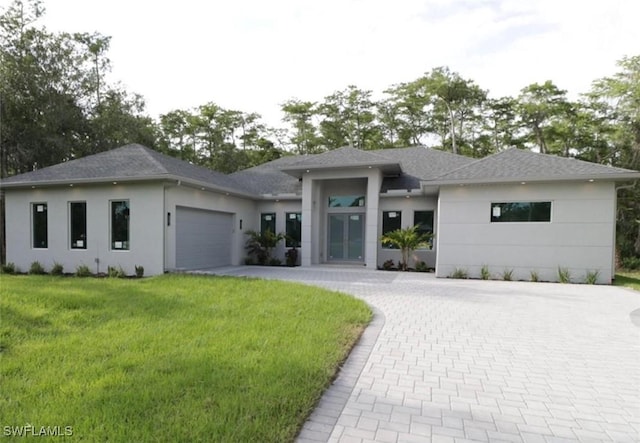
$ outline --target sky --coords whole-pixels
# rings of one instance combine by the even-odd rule
[[[42,0],[47,12],[39,23],[54,31],[95,32],[112,37],[108,54],[113,68],[108,80],[121,82],[128,91],[141,94],[146,100],[148,113],[153,117],[177,109],[191,109],[211,101],[225,108],[262,114],[265,123],[282,127],[280,105],[291,98],[321,102],[324,97],[351,84],[373,91],[375,98],[382,98],[384,90],[395,84],[414,80],[438,66],[446,66],[490,92],[489,97],[514,96],[526,85],[551,80],[573,98],[589,90],[592,80],[617,73],[616,62],[623,57],[640,54],[640,1],[635,0],[203,0]]]

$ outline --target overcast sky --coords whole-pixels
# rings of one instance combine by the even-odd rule
[[[280,104],[290,98],[316,101],[351,84],[373,91],[378,96],[390,85],[415,79],[437,66],[446,66],[488,90],[491,97],[516,94],[529,83],[551,80],[574,96],[588,90],[593,80],[616,72],[615,62],[624,56],[640,54],[640,0],[378,0],[187,0],[173,1],[151,0],[43,0],[47,11],[41,23],[51,30],[75,32],[98,32],[112,37],[109,54],[113,67],[110,80],[122,82],[127,90],[145,96],[149,113],[154,117],[175,109],[188,109],[211,101],[227,108],[260,113],[270,125],[280,125]]]

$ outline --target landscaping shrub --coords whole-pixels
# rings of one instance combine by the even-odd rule
[[[588,284],[592,285],[597,283],[599,273],[598,269],[594,271],[587,271],[585,278],[585,283]]]
[[[567,268],[558,267],[558,279],[560,283],[571,283],[571,275],[569,269]]]
[[[537,271],[533,270],[531,271],[530,272],[530,281],[533,282],[539,282],[539,275]]]
[[[118,266],[118,268],[114,267],[108,266],[107,275],[111,278],[122,278],[126,277],[126,274],[122,267]]]
[[[626,257],[622,259],[622,268],[624,269],[631,270],[635,270],[640,269],[640,257],[635,257],[631,256],[633,257]]]
[[[16,267],[14,263],[12,262],[8,262],[0,267],[1,272],[5,274],[15,274],[16,272]]]
[[[298,257],[298,251],[295,247],[291,247],[293,248],[288,249],[286,253],[285,252],[286,262],[287,266],[292,267],[296,266],[297,265]]]
[[[390,260],[387,260],[383,263],[382,268],[385,270],[394,270],[395,268],[395,264],[393,260],[392,259],[388,259]]]
[[[489,280],[491,275],[489,269],[487,265],[483,265],[480,272],[481,278],[483,280]]]
[[[415,270],[418,272],[428,272],[428,267],[425,261],[417,261],[415,265]]]
[[[280,259],[276,258],[270,258],[268,264],[271,266],[279,266],[283,263],[282,262]]]
[[[455,268],[453,272],[451,273],[450,278],[459,279],[467,279],[468,277],[468,273],[466,269],[462,268]]]
[[[29,270],[29,274],[37,275],[41,275],[46,273],[44,268],[40,262],[39,261],[36,261],[32,262]]]
[[[84,265],[79,265],[76,269],[76,273],[74,274],[78,277],[88,277],[92,275],[90,268],[86,265],[82,264]]]
[[[63,275],[63,269],[64,271],[63,265],[57,262],[54,262],[54,264],[50,271],[51,275]]]
[[[505,269],[502,274],[502,277],[504,281],[512,281],[513,274],[514,270],[512,269]]]
[[[135,265],[135,273],[137,278],[142,278],[144,275],[144,267],[142,266]]]

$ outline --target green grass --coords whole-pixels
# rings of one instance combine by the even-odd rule
[[[627,271],[625,272],[618,272],[615,276],[614,285],[619,286],[623,286],[631,288],[640,291],[640,271]]]
[[[370,319],[372,313],[363,302],[338,293],[291,283],[232,278],[176,275],[139,280],[124,279],[85,279],[42,276],[1,276],[0,287],[0,414],[3,426],[72,426],[74,438],[90,441],[249,441],[272,442],[291,441]]]

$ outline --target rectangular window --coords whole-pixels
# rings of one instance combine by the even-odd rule
[[[70,238],[70,245],[71,249],[87,249],[86,214],[86,202],[69,202]]]
[[[286,213],[286,247],[300,247],[301,241],[301,213]]]
[[[417,232],[420,234],[433,234],[434,230],[434,211],[414,211],[414,225],[418,225]],[[429,244],[425,244],[420,246],[422,248],[428,248],[431,246]]]
[[[382,217],[382,236],[392,231],[396,230],[401,229],[401,211],[384,211]],[[383,242],[382,245],[383,248],[392,249],[397,249],[397,247],[388,243]]]
[[[265,233],[268,230],[275,234],[276,232],[276,213],[261,213],[261,233]]]
[[[490,216],[491,222],[551,222],[551,202],[507,202],[505,203],[491,203],[491,212]]]
[[[365,196],[359,195],[360,196],[352,195],[350,196],[330,196],[328,202],[328,207],[332,208],[343,207],[365,207]]]
[[[48,248],[48,226],[47,203],[32,203],[32,248]]]
[[[130,244],[129,236],[130,216],[129,200],[123,200],[121,201],[111,201],[111,248],[114,250],[129,250]]]

